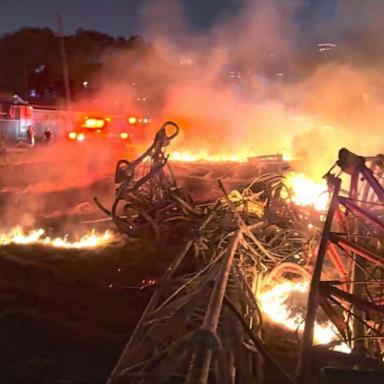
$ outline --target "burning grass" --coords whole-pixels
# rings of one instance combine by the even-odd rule
[[[155,247],[148,241],[142,243],[121,241],[106,244],[102,247],[80,248],[59,248],[37,243],[25,244],[8,244],[0,247],[0,335],[3,345],[3,352],[0,359],[0,374],[2,382],[21,382],[25,383],[48,382],[105,382],[129,334],[138,320],[153,290],[149,284],[143,284],[143,280],[161,275],[164,267],[178,250],[177,245],[167,247],[167,249]]]
[[[68,234],[63,237],[56,237],[52,238],[47,235],[46,231],[42,228],[26,231],[22,227],[18,226],[13,228],[8,233],[0,233],[0,246],[12,244],[25,245],[34,244],[38,244],[50,247],[72,249],[96,248],[105,246],[110,243],[117,240],[117,236],[113,235],[112,232],[107,230],[103,233],[97,233],[95,229],[92,229],[80,236],[78,240],[71,240]]]

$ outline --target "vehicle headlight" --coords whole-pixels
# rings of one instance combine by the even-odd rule
[[[68,135],[69,139],[74,140],[77,138],[77,133],[73,131],[69,132]]]
[[[129,124],[132,124],[133,125],[137,123],[137,118],[133,116],[129,117],[128,120]]]

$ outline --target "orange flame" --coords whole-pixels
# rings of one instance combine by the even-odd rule
[[[198,161],[213,162],[246,162],[248,157],[251,155],[245,153],[243,154],[238,154],[234,155],[234,154],[229,155],[225,154],[210,154],[204,151],[198,152],[193,153],[188,151],[174,151],[170,153],[170,159],[175,161],[184,162],[194,162]]]
[[[291,296],[296,293],[307,295],[309,290],[309,283],[304,281],[298,282],[292,282],[286,281],[271,288],[261,293],[258,298],[262,312],[271,321],[277,323],[291,331],[297,331],[302,332],[305,324],[304,318],[304,314],[300,312],[294,312],[288,304],[288,302]],[[328,321],[321,324],[317,322],[315,323],[314,332],[314,340],[315,344],[327,344],[337,339],[337,334],[336,327],[330,322]],[[333,349],[346,353],[350,352],[349,347],[344,343],[342,343]]]
[[[286,184],[289,190],[290,191],[282,191],[282,197],[287,199],[290,198],[296,204],[302,206],[310,206],[317,210],[321,211],[325,210],[328,204],[329,196],[325,181],[314,181],[302,173],[289,172],[286,176]],[[246,162],[251,157],[256,155],[246,152],[242,152],[235,154],[211,154],[205,151],[196,152],[182,151],[174,151],[170,153],[170,159],[179,162],[195,162],[199,161],[212,162]],[[288,161],[290,160],[290,156],[286,154],[283,155],[284,160]]]
[[[303,206],[311,206],[317,210],[322,211],[326,209],[328,204],[329,198],[325,181],[323,180],[316,182],[301,173],[297,173],[291,172],[286,177],[286,184],[290,190],[290,197],[295,204]],[[282,198],[289,197],[284,195],[284,191]]]
[[[107,245],[109,243],[115,238],[109,230],[99,235],[94,229],[86,233],[77,241],[70,241],[67,235],[63,237],[50,238],[46,234],[45,230],[41,228],[26,232],[21,227],[17,226],[12,229],[7,233],[0,233],[0,246],[12,244],[26,245],[31,244],[38,244],[51,247],[72,249],[93,248]]]

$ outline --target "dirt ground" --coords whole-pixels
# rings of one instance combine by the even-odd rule
[[[117,243],[95,250],[66,250],[37,246],[21,246],[11,245],[0,247],[0,383],[100,383],[105,382],[146,304],[153,291],[152,287],[140,289],[142,279],[160,276],[178,249],[179,244],[163,248],[157,244],[145,244],[123,239]],[[84,162],[79,162],[79,151],[70,149],[65,154],[65,161],[58,151],[64,151],[61,147],[51,147],[11,153],[6,164],[0,162],[0,232],[5,232],[14,225],[20,224],[27,228],[44,227],[49,234],[57,235],[81,233],[90,227],[102,231],[109,227],[108,222],[99,224],[87,222],[104,217],[91,200],[98,195],[107,205],[112,198],[114,192],[113,175],[115,158],[104,159],[95,164],[90,156],[84,156]]]
[[[112,246],[93,251],[75,250],[60,250],[38,246],[21,247],[17,246],[8,246],[0,248],[0,341],[2,346],[0,357],[0,382],[42,383],[105,382],[152,292],[152,288],[137,289],[142,279],[159,276],[177,248],[164,250],[146,246],[145,249],[139,245],[131,242]]]

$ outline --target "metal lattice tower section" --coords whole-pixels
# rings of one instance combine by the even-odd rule
[[[237,382],[246,384],[262,383],[262,367],[272,371],[275,383],[292,383],[291,379],[276,362],[261,338],[262,317],[256,298],[258,288],[263,278],[278,265],[281,270],[294,268],[287,260],[302,251],[308,240],[300,230],[285,227],[287,222],[295,217],[287,202],[282,199],[277,212],[271,212],[273,205],[269,205],[269,215],[279,218],[285,213],[280,228],[278,222],[270,223],[262,217],[265,209],[281,186],[282,177],[278,175],[264,175],[245,188],[233,201],[220,182],[224,197],[200,210],[199,223],[183,250],[167,269],[113,371],[109,380],[109,384],[122,383],[145,384],[162,383],[174,384],[178,383],[195,384],[217,383],[230,384]],[[296,264],[293,272],[301,269]],[[256,186],[263,188],[255,192]]]
[[[336,381],[341,383],[360,382],[381,383],[379,377],[384,377],[384,367],[383,363],[384,349],[384,222],[383,155],[366,158],[354,154],[343,148],[339,153],[339,158],[336,164],[325,176],[332,196],[319,247],[310,287],[305,326],[297,370],[297,384],[313,383],[320,370],[324,384],[344,375],[345,381]],[[349,354],[332,351],[332,344],[326,348],[313,346],[314,326],[319,307],[334,325],[338,336],[338,343],[345,343],[353,351]]]
[[[273,358],[273,354],[263,342],[262,317],[257,300],[259,291],[271,279],[285,275],[289,281],[294,275],[311,280],[304,332],[302,336],[296,379],[297,384],[318,383],[382,383],[374,379],[384,374],[383,358],[384,308],[384,221],[383,156],[365,158],[342,149],[336,164],[326,175],[331,198],[321,237],[317,239],[318,247],[313,246],[314,236],[307,231],[307,222],[291,203],[281,198],[280,192],[284,187],[282,175],[272,174],[261,175],[240,191],[227,192],[220,181],[223,198],[211,203],[196,204],[177,186],[171,174],[165,172],[167,157],[163,152],[170,138],[162,126],[152,146],[134,162],[123,161],[118,163],[116,181],[119,185],[114,205],[108,213],[122,231],[132,237],[149,229],[157,238],[179,220],[188,223],[190,236],[184,248],[167,269],[113,371],[108,383],[156,384],[206,384],[210,383],[241,384],[294,383],[292,379]],[[337,339],[327,345],[313,346],[314,325],[320,314],[333,324]],[[335,352],[334,348],[339,345],[350,348],[352,353]],[[311,257],[316,247],[317,259]]]
[[[257,376],[261,357],[273,368],[280,383],[291,383],[290,379],[278,366],[259,337],[258,332],[261,320],[260,312],[255,297],[254,287],[257,283],[257,262],[248,252],[254,230],[260,229],[260,225],[245,226],[216,241],[215,249],[200,255],[195,271],[180,275],[183,265],[194,253],[200,239],[191,240],[170,266],[161,280],[160,285],[152,298],[118,362],[111,376],[109,383],[206,383],[211,382],[232,383],[236,376],[243,383],[254,383]],[[210,213],[199,228],[202,233],[214,218]]]

